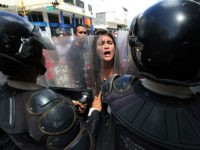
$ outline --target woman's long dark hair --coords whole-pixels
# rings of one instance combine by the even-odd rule
[[[114,45],[116,49],[116,43],[115,39],[111,33],[105,30],[100,30],[102,31],[97,32],[94,37],[93,41],[92,52],[91,51],[92,55],[92,61],[91,59],[92,63],[91,63],[92,65],[91,67],[92,71],[93,79],[95,85],[92,85],[94,86],[92,87],[96,89],[96,93],[98,94],[101,88],[101,86],[103,82],[103,62],[99,56],[98,57],[97,50],[97,44],[99,37],[100,39],[102,35],[105,35],[109,36],[112,40],[114,44]],[[113,67],[114,65],[114,60],[113,62]]]

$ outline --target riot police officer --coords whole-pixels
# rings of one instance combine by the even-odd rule
[[[7,76],[6,83],[0,87],[0,121],[1,135],[5,136],[8,140],[0,144],[0,149],[6,149],[5,145],[9,144],[12,149],[20,149],[24,150],[31,149],[35,150],[54,149],[86,149],[84,150],[94,149],[94,142],[95,130],[98,119],[99,112],[101,108],[93,105],[93,110],[87,122],[83,122],[79,115],[78,111],[74,106],[70,98],[59,94],[48,88],[45,88],[37,84],[36,85],[37,78],[40,74],[44,74],[45,70],[44,62],[44,58],[42,54],[42,49],[45,48],[51,50],[55,48],[50,38],[42,33],[39,27],[35,26],[20,16],[8,12],[0,11],[0,18],[1,22],[0,27],[0,71]],[[14,143],[10,144],[10,140]]]
[[[200,149],[200,100],[199,93],[200,75],[199,76],[200,67],[200,4],[191,0],[167,0],[161,1],[148,8],[142,13],[133,19],[130,29],[129,43],[131,48],[131,52],[135,63],[140,72],[142,78],[139,79],[131,75],[116,75],[107,80],[102,89],[104,97],[103,100],[109,104],[113,118],[114,125],[114,142],[115,150],[131,150],[135,149],[140,150],[144,150],[148,149],[152,150],[177,149],[181,150],[186,149],[191,150]]]

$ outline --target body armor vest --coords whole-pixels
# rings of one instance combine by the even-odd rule
[[[34,91],[30,91],[18,90],[5,85],[1,88],[0,103],[0,127],[6,132],[7,132],[16,145],[21,149],[36,149],[40,150],[47,149],[64,149],[68,150],[73,149],[77,150],[81,147],[86,150],[94,148],[93,141],[91,134],[79,117],[77,115],[76,109],[73,105],[70,98],[63,97],[62,95],[56,93],[50,89],[44,88]]]
[[[104,100],[108,103],[111,108],[111,111],[114,117],[115,127],[115,149],[118,150],[125,149],[130,150],[134,149],[141,150],[139,149],[146,150],[144,149],[157,150],[164,149],[170,150],[177,149],[181,150],[185,149],[190,150],[195,150],[200,149],[200,109],[200,98],[196,95],[190,98],[186,99],[181,99],[169,96],[160,95],[150,91],[142,86],[141,81],[131,80],[129,79],[135,77],[125,76],[120,76],[113,80],[113,82],[108,86],[112,87],[109,94],[104,96]],[[124,87],[126,88],[125,92],[118,92],[124,90],[116,87]],[[130,80],[129,84],[126,82]],[[132,86],[123,86],[125,85],[130,85]],[[125,80],[124,78],[129,78]]]

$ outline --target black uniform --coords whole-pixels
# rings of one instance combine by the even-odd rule
[[[96,127],[98,120],[99,112],[95,109],[87,121],[83,121],[74,105],[73,104],[71,99],[68,95],[63,96],[55,92],[51,89],[42,87],[36,84],[38,76],[45,73],[45,67],[42,53],[42,49],[55,50],[55,45],[48,35],[44,35],[38,26],[34,26],[31,22],[15,14],[3,11],[0,11],[0,18],[1,22],[0,27],[0,71],[7,76],[6,83],[0,87],[0,130],[1,134],[0,137],[6,140],[0,142],[0,149],[15,149],[16,147],[22,150],[30,150],[63,149],[67,150],[71,149],[76,150],[90,150],[94,149],[94,139]],[[87,98],[84,98],[83,101]]]
[[[23,90],[14,88],[9,86],[6,84],[1,87],[0,104],[0,111],[1,115],[0,120],[0,127],[8,134],[10,138],[9,140],[12,140],[19,149],[25,149],[23,150],[32,149],[34,150],[37,149],[41,150],[46,149],[83,149],[87,150],[90,149],[94,149],[94,139],[96,127],[98,121],[99,111],[93,111],[92,115],[89,120],[85,123],[79,116],[76,109],[70,99],[56,93],[50,89],[45,88],[41,88],[36,90]]]
[[[104,101],[110,106],[113,118],[115,134],[113,138],[115,141],[115,150],[125,150],[123,149],[132,150],[134,149],[139,150],[151,149],[149,150],[179,149],[181,150],[186,149],[191,150],[196,149],[200,149],[200,109],[200,99],[198,95],[194,95],[189,98],[185,99],[176,98],[176,97],[162,95],[152,92],[144,87],[141,83],[141,81],[132,76],[125,75],[123,76],[111,77],[103,86]]]

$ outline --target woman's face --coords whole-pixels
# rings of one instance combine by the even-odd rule
[[[97,52],[98,54],[103,60],[109,62],[107,61],[112,61],[114,59],[115,51],[115,46],[113,40],[107,35],[102,35],[97,41]]]

